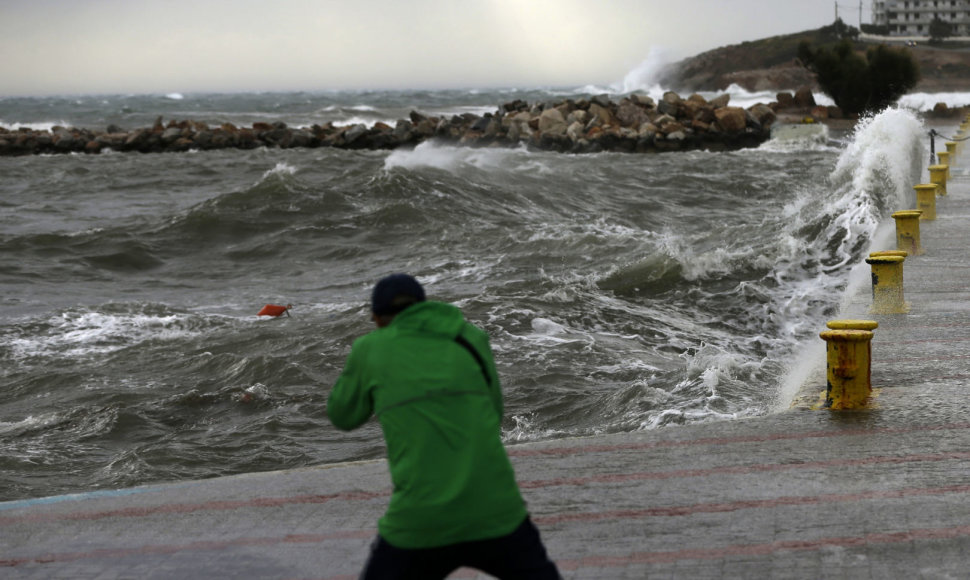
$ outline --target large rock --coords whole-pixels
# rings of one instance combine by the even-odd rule
[[[663,96],[660,102],[658,102],[657,108],[660,113],[677,117],[681,115],[683,100],[677,93],[668,90]]]
[[[577,122],[584,125],[588,122],[589,118],[589,114],[587,110],[581,109],[576,109],[570,113],[566,119],[567,124],[571,125],[573,123]]]
[[[627,127],[637,129],[645,122],[649,122],[649,117],[645,110],[628,99],[624,99],[618,106],[616,114],[616,119],[619,123],[621,127]]]
[[[343,137],[344,143],[348,144],[348,145],[353,143],[359,139],[368,132],[367,126],[361,123],[352,126],[343,133]]]
[[[166,144],[170,144],[182,137],[182,130],[177,127],[171,127],[166,129],[162,132],[161,137],[162,142]]]
[[[710,100],[709,104],[715,109],[727,107],[730,101],[730,94],[724,93]]]
[[[740,132],[745,129],[747,119],[745,110],[739,107],[724,107],[715,109],[714,114],[718,124],[723,131],[731,133]]]
[[[578,121],[576,121],[568,126],[566,133],[571,140],[575,142],[585,137],[585,131],[584,124]]]
[[[616,121],[611,111],[607,108],[596,102],[592,102],[589,108],[589,112],[594,118],[589,122],[595,126],[603,126],[601,127],[616,125]]]
[[[794,99],[795,106],[807,108],[816,107],[816,102],[813,93],[810,87],[802,87],[795,92]]]
[[[636,103],[645,108],[650,109],[655,108],[656,104],[653,98],[647,95],[636,93],[638,94],[633,94],[630,98],[636,101]]]
[[[71,151],[79,147],[83,147],[83,144],[70,133],[65,131],[66,132],[55,132],[53,139],[53,143],[55,148],[60,151]]]
[[[777,117],[775,111],[767,105],[759,103],[749,108],[749,113],[755,120],[759,124],[764,127],[769,127],[773,124]]]
[[[674,133],[684,133],[685,129],[684,125],[676,121],[667,123],[663,124],[660,128],[660,132],[666,136],[670,137],[669,136]]]
[[[595,104],[605,108],[609,108],[612,106],[612,102],[607,94],[595,95],[591,100],[592,104]]]
[[[137,149],[143,145],[147,141],[148,137],[151,133],[151,131],[147,129],[139,129],[130,134],[123,143],[125,149]]]

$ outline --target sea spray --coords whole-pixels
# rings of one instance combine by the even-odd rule
[[[856,127],[851,141],[840,157],[831,177],[834,186],[841,189],[850,184],[849,192],[852,196],[864,201],[875,210],[869,213],[876,221],[888,211],[893,211],[906,206],[910,201],[911,187],[919,178],[925,158],[924,149],[925,129],[921,122],[912,112],[902,109],[888,109],[873,116],[863,118]]]
[[[925,133],[923,125],[911,112],[900,109],[889,109],[861,120],[830,175],[828,188],[819,199],[808,199],[801,194],[787,212],[792,219],[792,231],[815,231],[814,240],[806,246],[802,267],[820,263],[816,273],[820,284],[839,296],[838,309],[844,305],[845,295],[856,292],[861,284],[869,282],[868,271],[862,261],[874,241],[887,239],[886,227],[880,227],[894,210],[911,206],[912,183],[918,183],[925,155],[922,138]],[[782,381],[776,409],[788,408],[806,382],[819,377],[818,363],[823,360],[824,349],[816,336],[810,334],[806,339],[788,373]]]
[[[652,47],[646,59],[629,71],[620,84],[614,87],[614,92],[623,94],[638,91],[645,92],[652,95],[664,93],[660,83],[662,75],[672,62],[670,55],[667,50],[661,47]]]

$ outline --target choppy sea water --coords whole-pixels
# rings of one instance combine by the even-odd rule
[[[469,149],[433,143],[394,152],[317,149],[46,156],[0,159],[0,500],[382,457],[381,432],[374,422],[352,434],[336,432],[325,419],[326,398],[354,339],[371,329],[366,302],[375,279],[402,270],[418,276],[432,298],[456,303],[491,335],[506,398],[505,437],[508,442],[647,429],[762,415],[788,406],[793,365],[838,307],[852,268],[862,261],[879,221],[912,201],[911,189],[927,160],[926,131],[912,111],[891,109],[827,140],[770,141],[759,148],[725,153],[567,155],[518,149]],[[433,113],[488,112],[509,99],[551,100],[568,94],[540,91],[128,96],[0,99],[0,126],[147,126],[158,116],[218,123],[281,120],[291,125],[387,120],[405,117],[411,108]],[[291,318],[261,319],[255,315],[265,303],[294,304]]]

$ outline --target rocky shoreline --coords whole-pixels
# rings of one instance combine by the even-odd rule
[[[780,110],[814,111],[815,116],[839,116],[837,111],[816,107],[811,91],[806,88],[793,93],[779,93],[776,102],[744,108],[730,106],[727,94],[708,100],[696,93],[686,98],[669,91],[658,101],[643,94],[633,94],[614,103],[605,95],[585,99],[533,104],[518,100],[503,104],[493,113],[434,117],[411,111],[409,118],[400,120],[393,126],[379,122],[370,127],[362,124],[339,126],[330,123],[304,128],[292,128],[283,123],[255,123],[249,128],[226,123],[215,128],[196,121],[157,120],[153,127],[127,130],[111,125],[103,131],[69,127],[54,127],[50,131],[22,128],[11,130],[0,127],[0,156],[79,153],[95,154],[107,151],[153,153],[224,149],[336,147],[343,149],[390,149],[415,146],[429,139],[472,147],[519,146],[523,144],[536,149],[575,153],[611,151],[645,153],[699,149],[728,150],[757,146],[770,137],[770,129]]]

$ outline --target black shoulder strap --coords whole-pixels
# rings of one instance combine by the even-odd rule
[[[455,337],[455,341],[472,355],[478,364],[485,379],[488,386],[492,387],[492,382],[486,368],[485,363],[482,357],[466,339],[460,335]]]

